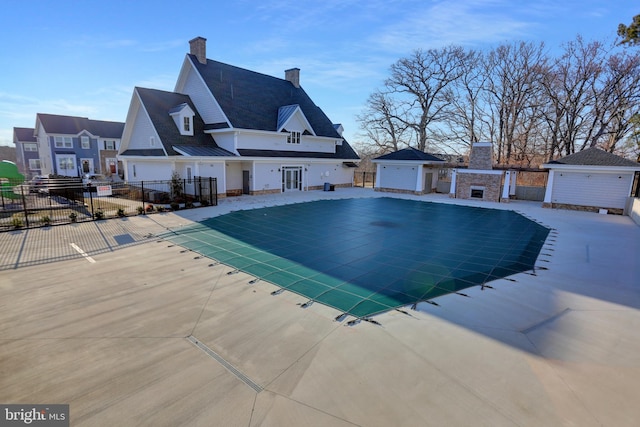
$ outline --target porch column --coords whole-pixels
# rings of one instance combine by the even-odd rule
[[[509,200],[510,188],[512,171],[506,171],[504,181],[503,191],[502,192],[501,201],[506,202],[510,201]]]
[[[455,198],[456,196],[456,184],[457,170],[453,168],[452,172],[450,189],[449,193],[449,197],[451,198]]]
[[[552,192],[554,176],[554,170],[550,170],[549,173],[547,181],[547,185],[545,190],[545,194],[544,198],[543,205],[550,204],[551,204],[552,196]]]

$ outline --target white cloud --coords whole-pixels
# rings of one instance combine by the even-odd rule
[[[453,44],[472,45],[498,42],[523,36],[535,23],[521,18],[517,17],[505,2],[490,0],[458,1],[457,2],[441,1],[426,3],[426,7],[410,11],[400,20],[381,29],[379,33],[374,36],[370,37],[370,42],[377,45],[381,50],[398,52],[402,54],[418,48],[430,48]]]

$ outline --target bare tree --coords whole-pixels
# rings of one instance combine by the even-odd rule
[[[411,146],[423,151],[462,153],[474,142],[485,140],[494,141],[498,163],[531,166],[596,145],[611,152],[632,154],[636,149],[630,136],[637,132],[640,113],[640,52],[613,46],[607,47],[596,41],[587,43],[579,36],[574,40],[566,43],[560,56],[548,57],[543,43],[518,42],[500,45],[486,53],[451,46],[439,49],[419,50],[393,64],[383,88],[371,94],[363,113],[358,117],[367,142],[373,145],[380,154]]]
[[[488,54],[485,62],[487,102],[491,111],[490,118],[493,122],[492,129],[492,137],[497,146],[497,162],[507,164],[516,158],[515,152],[518,148],[518,140],[520,147],[527,147],[527,133],[531,133],[539,119],[538,114],[534,114],[542,102],[542,88],[541,83],[544,73],[547,58],[544,52],[544,43],[536,44],[525,42],[500,45]]]
[[[401,147],[410,145],[410,136],[408,132],[408,126],[404,121],[399,119],[398,109],[396,105],[396,101],[387,94],[380,91],[376,91],[368,97],[364,112],[357,117],[361,129],[364,133],[364,136],[376,146],[379,154],[398,151]]]
[[[550,108],[546,110],[545,120],[551,131],[553,138],[548,155],[548,159],[553,159],[557,153],[571,154],[576,151],[576,144],[584,143],[587,137],[586,130],[587,123],[585,119],[592,113],[592,107],[595,101],[593,88],[596,87],[603,70],[602,64],[605,58],[605,51],[603,45],[598,42],[585,43],[583,38],[579,37],[565,45],[563,55],[555,60],[551,68],[543,81],[546,94]]]
[[[610,152],[614,152],[617,144],[633,129],[631,118],[639,112],[638,106],[640,99],[640,55],[636,53],[630,53],[625,51],[609,56],[603,65],[603,70],[600,80],[592,87],[593,99],[592,113],[589,118],[589,123],[582,148],[588,146],[593,147],[598,146]]]
[[[463,72],[460,78],[452,82],[446,93],[448,105],[444,119],[443,133],[439,138],[439,143],[457,152],[460,148],[468,149],[473,143],[489,139],[489,127],[485,117],[487,113],[484,110],[483,96],[484,87],[488,78],[481,65],[483,60],[482,53],[477,51],[469,51],[462,64]]]
[[[464,66],[468,53],[460,46],[449,46],[440,49],[416,50],[411,56],[399,60],[391,66],[391,76],[384,82],[389,94],[393,94],[398,101],[399,111],[397,119],[413,130],[416,137],[415,148],[421,151],[425,151],[429,148],[429,129],[432,124],[442,121],[447,107],[451,98],[450,85],[464,74]]]

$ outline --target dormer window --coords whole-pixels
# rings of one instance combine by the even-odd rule
[[[183,103],[169,110],[169,114],[173,119],[175,124],[181,135],[190,136],[194,136],[193,123],[195,114],[194,112],[187,103]]]
[[[292,144],[300,144],[301,134],[300,132],[294,131],[292,132],[290,132],[287,138],[287,143]]]

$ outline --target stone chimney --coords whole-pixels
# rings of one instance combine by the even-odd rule
[[[493,150],[491,142],[479,142],[472,145],[468,168],[476,170],[492,170],[493,164]]]
[[[202,37],[197,37],[189,41],[190,47],[190,54],[196,56],[196,57],[200,63],[205,65],[207,64],[206,51],[206,39]]]
[[[292,83],[296,88],[300,88],[300,69],[298,68],[291,68],[293,69],[285,70],[285,80],[286,80]]]

